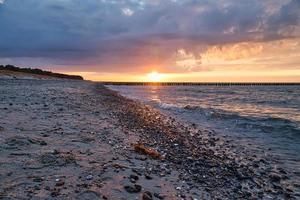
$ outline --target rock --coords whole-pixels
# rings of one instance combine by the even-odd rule
[[[55,149],[52,151],[53,156],[54,155],[58,155],[59,153],[59,151]]]
[[[60,193],[60,189],[58,188],[54,188],[51,193],[51,196],[54,197],[58,196]]]
[[[281,176],[275,173],[271,173],[269,176],[270,179],[275,182],[279,182],[281,180]]]
[[[64,185],[66,183],[62,180],[58,180],[60,181],[57,181],[55,185],[59,187]]]
[[[176,190],[181,190],[183,188],[180,187],[176,187]]]
[[[48,144],[44,141],[42,141],[41,140],[40,145],[45,146]]]
[[[158,198],[159,199],[164,199],[164,195],[163,197],[162,195],[158,193],[154,193],[154,197]]]
[[[145,200],[152,200],[153,199],[152,196],[151,192],[147,191],[146,190],[143,194],[142,199]]]
[[[86,178],[86,180],[92,180],[93,179],[93,175],[88,175]]]
[[[35,190],[41,190],[40,186],[36,185],[34,187]]]
[[[145,173],[145,178],[149,180],[153,179],[152,178],[150,175],[146,174]]]
[[[49,186],[45,186],[45,190],[49,191],[51,188]]]
[[[138,155],[134,158],[142,161],[146,161],[148,158],[144,156],[143,156]]]
[[[136,175],[130,175],[129,179],[130,177],[130,180],[132,180],[136,181],[140,178]]]
[[[131,186],[130,185],[124,186],[124,189],[129,193],[139,193],[141,191],[142,187],[139,185],[136,184]]]
[[[278,168],[279,172],[283,174],[287,174],[287,172],[282,168]]]
[[[121,169],[128,168],[127,166],[116,163],[113,163],[112,166],[117,169]]]
[[[4,129],[1,125],[0,127],[0,131],[4,131]]]
[[[193,107],[189,105],[185,105],[187,106],[182,107],[187,110],[191,110]]]
[[[132,172],[133,172],[141,176],[142,175],[142,171],[139,169],[134,169],[133,167]]]
[[[42,182],[43,180],[43,178],[38,176],[34,177],[33,181],[36,182]]]

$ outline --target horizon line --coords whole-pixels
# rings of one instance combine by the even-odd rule
[[[221,85],[219,86],[225,85],[223,86],[230,85],[279,85],[300,85],[300,82],[138,82],[132,81],[128,82],[118,81],[94,81],[100,83],[101,83],[105,85]]]

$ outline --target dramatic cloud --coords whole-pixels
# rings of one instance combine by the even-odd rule
[[[87,0],[5,0],[0,0],[0,62],[9,61],[24,65],[31,65],[43,63],[56,66],[71,66],[81,68],[85,65],[87,71],[127,71],[142,70],[148,65],[155,65],[164,66],[165,71],[196,70],[203,70],[202,57],[214,52],[218,54],[217,48],[224,46],[231,52],[224,59],[239,59],[258,54],[266,43],[274,41],[293,38],[297,41],[300,34],[300,0],[218,0],[214,1],[204,0]],[[257,48],[249,44],[259,42],[261,46]],[[239,44],[235,49],[228,45]],[[240,51],[239,55],[234,51]]]

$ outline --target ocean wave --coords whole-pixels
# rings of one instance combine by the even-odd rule
[[[187,105],[182,107],[183,110],[204,116],[210,120],[220,120],[233,121],[235,126],[242,128],[249,129],[258,129],[265,133],[281,133],[300,136],[300,127],[298,123],[288,119],[277,117],[267,117],[249,116],[243,115],[239,113],[226,111],[221,109],[205,108],[198,106]]]
[[[258,120],[253,122],[244,121],[237,124],[238,127],[245,129],[252,129],[259,130],[264,133],[274,133],[283,134],[287,137],[292,137],[292,138],[296,137],[300,137],[300,128],[295,125],[291,122],[290,124],[277,124],[276,122],[272,122],[268,124],[262,123],[260,122],[265,120]]]
[[[167,109],[175,108],[179,108],[181,107],[175,104],[165,103],[161,103],[160,101],[159,106],[160,108]]]

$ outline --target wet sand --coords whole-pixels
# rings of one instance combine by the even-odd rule
[[[295,199],[299,197],[294,188],[299,188],[299,184],[289,182],[289,172],[270,164],[267,157],[258,157],[235,145],[235,141],[229,141],[216,135],[211,131],[201,131],[195,126],[190,126],[180,123],[174,119],[150,107],[123,97],[99,84],[84,81],[18,80],[0,80],[0,199],[159,199]]]

